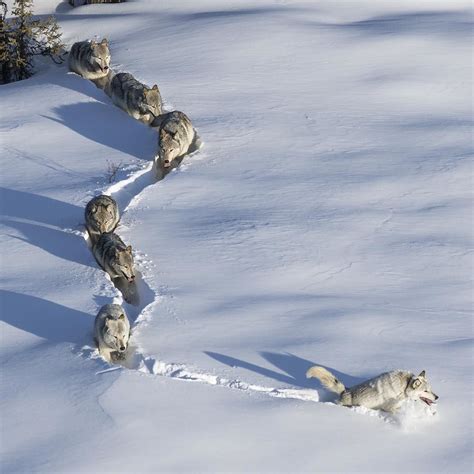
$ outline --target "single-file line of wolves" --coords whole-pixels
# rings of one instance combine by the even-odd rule
[[[114,72],[110,67],[110,51],[107,39],[97,42],[92,40],[74,43],[69,54],[69,69],[83,77],[92,81],[110,97],[112,102],[131,116],[158,131],[158,149],[154,162],[154,169],[158,177],[162,177],[185,155],[199,148],[201,143],[188,117],[181,111],[163,112],[161,96],[157,84],[150,88],[140,82],[127,72]],[[418,375],[406,371],[396,370],[385,373],[351,388],[346,388],[333,374],[323,367],[313,366],[307,372],[305,376],[317,378],[325,388],[339,395],[337,403],[346,406],[360,406],[395,413],[405,400],[420,400],[430,407],[439,398],[431,389],[424,370]],[[101,268],[108,273],[112,281],[133,284],[135,277],[132,247],[125,244],[115,231],[120,219],[118,205],[111,196],[100,195],[93,198],[85,207],[85,224],[90,238],[93,255]],[[106,304],[100,310],[94,322],[94,336],[100,355],[110,363],[125,358],[130,336],[130,324],[122,305]]]

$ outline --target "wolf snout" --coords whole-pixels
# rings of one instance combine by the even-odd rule
[[[121,352],[123,352],[127,349],[126,348],[125,346],[121,346],[120,349]]]
[[[103,70],[104,69],[106,71],[110,68],[108,66],[104,66]]]
[[[433,393],[435,401],[436,400],[440,399],[439,398],[439,396]]]
[[[169,167],[170,165],[170,160],[164,160],[164,165],[165,167]]]
[[[135,275],[133,275],[129,277],[128,280],[129,282],[133,282],[135,279]]]

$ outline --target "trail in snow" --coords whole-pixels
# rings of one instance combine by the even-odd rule
[[[190,369],[183,364],[166,362],[151,356],[147,356],[132,344],[129,349],[129,354],[126,360],[117,362],[115,366],[97,373],[102,374],[117,370],[133,370],[148,375],[166,377],[188,382],[196,382],[229,389],[262,394],[270,397],[321,403],[328,405],[335,406],[332,402],[321,401],[317,389],[301,389],[268,387],[249,383],[236,379],[231,379]],[[159,183],[154,174],[154,166],[152,162],[144,168],[133,173],[125,179],[114,184],[103,192],[114,198],[122,211],[121,217],[132,210],[134,206],[139,200],[140,193],[149,186],[155,186]],[[159,291],[148,284],[146,270],[138,268],[136,285],[139,298],[131,304],[127,304],[122,297],[118,297],[115,302],[125,306],[132,323],[132,331],[147,321],[148,315],[155,304],[159,304],[160,295]],[[419,405],[408,404],[397,416],[361,407],[353,407],[349,409],[360,414],[376,417],[387,423],[399,426],[403,429],[411,430],[415,423],[432,418],[433,413],[428,409],[420,409]],[[100,357],[96,349],[86,346],[82,350],[82,355],[94,358]],[[139,267],[141,259],[140,255],[136,261]],[[88,239],[86,231],[83,238]],[[194,151],[188,158],[198,152]]]
[[[272,397],[318,402],[320,397],[316,389],[281,389],[250,384],[237,380],[231,380],[218,376],[197,371],[192,371],[181,364],[165,362],[142,354],[140,350],[132,346],[127,360],[118,363],[126,369],[134,370],[153,375],[164,376],[187,381],[192,381],[246,391],[252,391],[266,394]],[[113,184],[103,192],[114,198],[122,211],[121,217],[132,210],[135,202],[139,201],[139,195],[145,188],[159,183],[155,176],[153,163],[149,163],[146,167],[133,173],[125,179]],[[138,293],[138,299],[130,304],[126,304],[123,297],[118,299],[117,303],[124,305],[133,324],[132,331],[147,319],[147,315],[152,305],[159,303],[159,291],[151,287],[146,280],[146,274],[141,273],[138,267],[136,289]],[[186,156],[188,158],[194,155],[198,150]],[[82,348],[91,352],[96,352],[97,357],[97,351],[90,351],[90,348]],[[86,231],[83,238],[88,239]],[[141,262],[139,257],[137,263]]]
[[[322,403],[330,405],[335,405],[331,402],[321,401],[317,390],[311,389],[276,388],[247,383],[237,379],[228,379],[217,375],[204,373],[198,370],[192,370],[182,364],[165,362],[152,356],[147,356],[137,347],[133,347],[133,341],[129,348],[129,354],[126,360],[117,362],[116,366],[100,372],[101,374],[123,369],[134,370],[149,375],[166,377],[191,382],[197,382],[237,390],[264,394],[270,397]],[[141,255],[139,251],[134,248],[137,280],[131,285],[127,282],[118,280],[112,281],[121,294],[115,298],[114,302],[125,307],[132,324],[132,331],[148,320],[149,316],[154,305],[159,304],[160,296],[159,290],[149,284],[146,265],[141,269],[141,263],[147,263],[146,256]],[[153,160],[141,169],[132,172],[126,178],[111,185],[103,193],[114,198],[121,212],[121,218],[133,209],[134,205],[140,200],[140,195],[145,188],[156,185],[180,165],[183,157],[175,161],[173,168],[158,177]],[[382,412],[361,407],[353,407],[349,409],[358,413],[377,417],[388,423],[395,424],[405,428],[412,428],[414,419],[419,421],[434,413],[420,408],[416,405],[408,406],[396,416]],[[82,350],[82,355],[94,358],[100,357],[96,349],[86,346]],[[188,159],[197,153],[201,147],[201,143],[198,148],[193,149],[185,158]],[[82,234],[89,246],[87,230]],[[110,279],[106,272],[105,277]]]
[[[267,387],[247,383],[197,371],[192,371],[181,364],[164,362],[150,356],[146,356],[138,349],[131,344],[127,360],[118,362],[118,366],[99,372],[106,373],[123,368],[157,376],[163,376],[186,381],[192,381],[239,390],[256,392],[266,394],[271,397],[318,402],[319,396],[318,391],[313,389],[292,389]],[[132,324],[132,333],[142,322],[146,321],[152,306],[159,303],[160,295],[158,290],[151,287],[147,282],[146,269],[140,269],[140,262],[144,259],[136,248],[134,250],[137,267],[136,272],[137,278],[132,288],[127,282],[112,281],[122,295],[116,297],[114,302],[125,306],[127,313]],[[133,172],[126,178],[111,185],[102,192],[114,198],[121,212],[121,218],[133,208],[143,190],[149,186],[156,185],[178,166],[180,165],[183,158],[175,160],[173,168],[157,179],[154,163],[150,162],[143,168]],[[97,350],[85,345],[82,349],[82,355],[95,358],[100,357]],[[202,143],[199,139],[199,145],[186,155],[187,160],[200,151]],[[86,230],[81,234],[90,247],[88,234]],[[110,280],[109,276],[104,272],[105,276]]]

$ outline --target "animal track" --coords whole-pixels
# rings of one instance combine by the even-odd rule
[[[149,320],[152,307],[160,302],[160,291],[152,288],[146,281],[153,263],[138,253],[136,261],[139,267],[136,272],[136,281],[131,284],[115,280],[114,284],[121,293],[121,297],[116,297],[114,302],[126,306],[126,310],[132,325],[132,342],[128,350],[127,359],[116,361],[115,366],[97,373],[105,373],[115,370],[134,370],[150,376],[161,376],[188,382],[194,382],[252,393],[259,393],[275,398],[281,398],[334,405],[329,402],[321,402],[318,391],[313,389],[276,388],[247,383],[237,379],[229,379],[217,375],[205,373],[191,369],[182,364],[170,363],[157,359],[151,356],[145,356],[139,348],[134,345],[133,332]],[[151,162],[141,169],[132,173],[124,179],[111,185],[103,194],[111,196],[117,203],[122,212],[122,216],[131,210],[139,201],[139,197],[143,190],[149,186],[158,184],[172,170],[170,167],[157,179],[155,162]],[[402,420],[388,414],[359,407],[352,407],[352,411],[378,417],[388,423],[402,424]],[[81,349],[81,355],[91,358],[96,358],[100,357],[97,349],[86,346]],[[89,246],[89,240],[88,232],[84,230],[83,237]],[[200,142],[199,147],[191,151],[188,155],[193,155],[198,152],[200,147]],[[178,166],[183,159],[179,156],[173,169]],[[124,300],[131,304],[125,304]]]

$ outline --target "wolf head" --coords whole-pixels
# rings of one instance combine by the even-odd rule
[[[159,90],[156,84],[151,88],[145,87],[144,89],[138,105],[141,113],[145,115],[151,113],[153,116],[153,118],[159,116],[161,112],[161,98]]]
[[[116,274],[123,277],[127,279],[128,282],[133,282],[135,278],[133,267],[133,262],[132,249],[131,245],[126,247],[116,247],[115,254],[112,260],[111,265]]]
[[[105,344],[120,353],[124,353],[127,349],[130,335],[130,327],[126,316],[122,308],[118,305],[109,305],[120,308],[119,314],[108,314],[105,320],[105,324],[103,337]],[[113,312],[115,313],[115,308],[113,308]]]
[[[101,70],[105,74],[108,72],[111,58],[108,44],[108,40],[104,38],[100,43],[93,41],[90,44],[92,52],[91,59]]]
[[[172,160],[179,156],[180,150],[180,145],[176,138],[176,132],[174,133],[164,130],[160,130],[160,135],[159,154],[162,166],[165,168],[170,168]]]
[[[103,204],[105,203],[101,203],[96,205],[94,204],[91,209],[90,219],[94,225],[94,227],[100,231],[100,233],[111,232],[114,228],[116,224],[117,217],[113,203]]]
[[[405,391],[408,398],[415,400],[421,400],[429,406],[433,404],[439,398],[432,390],[431,386],[427,380],[424,369],[419,375],[411,378]]]

